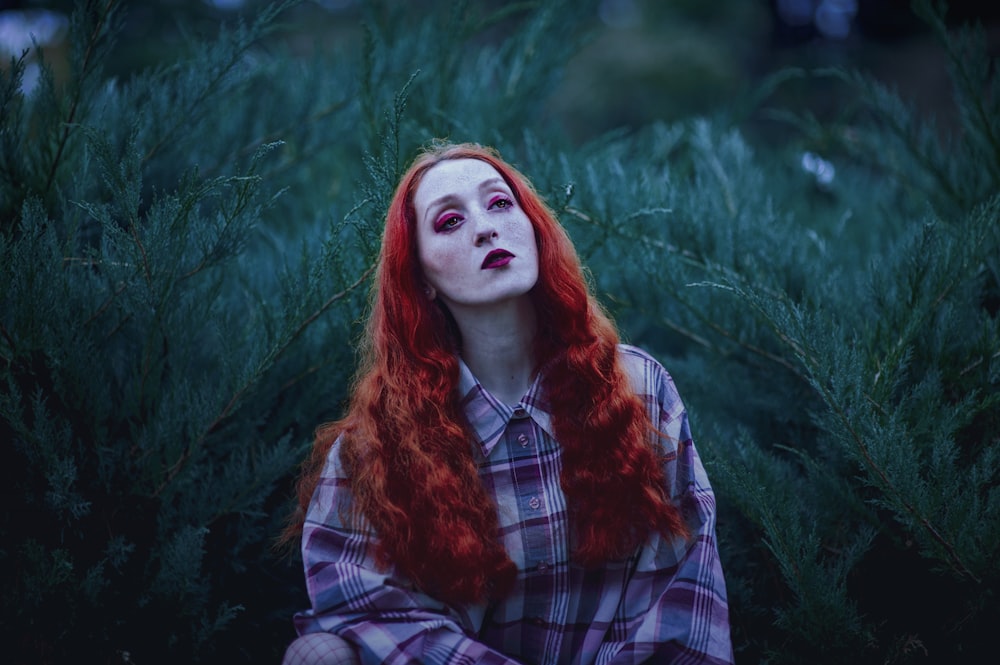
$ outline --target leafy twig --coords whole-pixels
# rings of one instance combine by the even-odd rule
[[[204,441],[227,418],[258,379],[263,375],[263,371],[258,371],[237,390],[212,422],[205,429],[200,437],[183,451],[179,458],[170,466],[164,479],[151,495],[154,497],[159,496],[183,468],[193,453]],[[337,302],[343,299],[367,280],[377,267],[374,263],[366,269],[356,281],[331,296],[312,314],[301,322],[281,345],[269,353],[259,367],[273,364],[312,323]]]
[[[90,36],[84,56],[80,65],[81,79],[75,89],[67,118],[63,124],[62,133],[58,142],[57,150],[50,167],[44,191],[47,196],[53,184],[64,151],[72,131],[75,126],[75,120],[81,101],[83,90],[83,83],[89,72],[89,67],[106,20],[113,10],[117,0],[107,0],[103,13],[98,16]]]

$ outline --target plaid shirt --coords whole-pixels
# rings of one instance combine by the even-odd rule
[[[567,508],[560,485],[561,449],[553,437],[551,414],[538,378],[516,408],[498,402],[478,382],[462,362],[458,394],[475,438],[472,447],[482,481],[497,502],[504,545],[520,572],[512,593],[491,605],[451,607],[415,590],[391,571],[379,571],[370,556],[371,531],[354,531],[341,520],[341,510],[351,500],[335,443],[306,517],[302,547],[307,586],[313,608],[295,615],[298,634],[328,630],[357,645],[362,663],[602,664],[665,663],[732,663],[727,597],[715,539],[715,498],[692,442],[685,410],[671,378],[658,362],[640,349],[622,345],[619,355],[636,391],[647,406],[652,423],[668,438],[658,438],[670,493],[690,526],[692,538],[665,538],[655,533],[627,560],[610,562],[598,570],[585,570],[570,562]]]

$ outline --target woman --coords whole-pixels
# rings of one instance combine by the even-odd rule
[[[356,662],[369,663],[731,663],[726,590],[715,544],[715,499],[691,440],[686,413],[667,372],[644,351],[620,344],[615,329],[589,291],[570,240],[529,182],[489,148],[463,144],[439,146],[419,156],[402,178],[389,208],[363,358],[345,419],[321,428],[300,487],[302,550],[312,608],[294,617],[300,638],[287,650],[286,663]],[[359,660],[337,660],[340,650]]]

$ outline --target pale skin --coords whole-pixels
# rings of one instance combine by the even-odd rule
[[[538,279],[538,251],[533,226],[515,199],[508,185],[491,165],[478,159],[445,160],[430,168],[423,176],[414,193],[418,255],[429,297],[439,299],[450,311],[458,326],[462,339],[462,357],[484,388],[506,404],[517,404],[531,385],[534,370],[533,341],[537,327],[535,310],[529,294]]]

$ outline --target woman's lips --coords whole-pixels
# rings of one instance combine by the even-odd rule
[[[516,256],[509,251],[502,249],[492,250],[485,258],[481,266],[482,269],[491,269],[501,267],[507,265]]]

